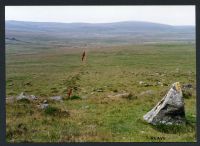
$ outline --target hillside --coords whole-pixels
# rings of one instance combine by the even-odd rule
[[[133,21],[127,22],[105,23],[65,23],[43,22],[34,22],[12,21],[6,21],[6,38],[7,44],[18,43],[39,43],[44,44],[49,43],[53,45],[58,44],[65,46],[66,45],[70,45],[74,46],[76,44],[98,45],[129,44],[155,42],[194,42],[195,38],[195,26],[174,26],[162,24],[146,22],[137,22]]]

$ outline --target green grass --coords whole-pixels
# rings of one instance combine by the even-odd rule
[[[72,100],[77,99],[81,99],[81,97],[76,95],[73,96],[69,98]]]
[[[172,83],[179,81],[181,84],[190,83],[195,87],[196,85],[196,65],[195,46],[191,44],[157,44],[153,45],[134,45],[103,47],[101,49],[93,48],[86,48],[87,62],[81,62],[80,57],[82,50],[78,48],[72,51],[67,49],[56,49],[50,48],[46,50],[39,49],[33,52],[34,48],[28,47],[23,55],[23,47],[8,45],[6,49],[6,80],[7,96],[16,96],[23,92],[39,96],[38,100],[32,101],[28,104],[22,102],[6,103],[6,120],[7,142],[14,142],[93,142],[99,141],[112,142],[191,142],[196,141],[196,94],[195,89],[191,89],[192,96],[185,98],[185,105],[187,124],[180,127],[155,127],[150,125],[143,121],[142,117],[164,96]],[[69,88],[73,88],[72,97],[79,97],[83,100],[65,100],[62,102],[50,101],[49,96],[60,95],[67,99],[67,93]],[[127,99],[121,99],[113,100],[106,97],[109,95],[124,91],[129,92],[136,97],[131,100]],[[37,108],[37,105],[45,99],[49,101],[51,108],[44,111]],[[142,91],[152,90],[153,94],[141,95]],[[140,85],[139,81],[147,82],[148,86]],[[157,85],[157,82],[162,82],[163,86]],[[19,51],[10,51],[14,48]],[[99,88],[102,91],[98,92]]]
[[[57,112],[58,114],[59,110],[59,109],[55,107],[49,106],[48,107],[44,109],[45,116],[46,115],[51,115],[55,116]]]

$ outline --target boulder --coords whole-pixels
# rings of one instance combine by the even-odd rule
[[[176,124],[176,125],[185,123],[185,114],[183,97],[181,87],[179,82],[177,82],[173,84],[170,90],[168,92],[158,104],[151,110],[146,114],[143,117],[145,121],[154,125],[162,124],[169,125]]]

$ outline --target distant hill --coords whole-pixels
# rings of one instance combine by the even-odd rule
[[[176,42],[195,42],[195,26],[174,26],[162,24],[146,22],[140,22],[134,21],[126,22],[104,23],[98,23],[94,24],[90,23],[65,23],[43,22],[35,22],[13,21],[6,21],[6,34],[7,42],[10,43],[13,41],[20,40],[18,43],[28,42],[37,43],[51,43],[55,44],[56,43],[64,45],[66,44],[70,44],[72,45],[76,43],[99,44],[116,44],[123,43],[121,44],[134,43],[157,42],[171,42],[169,41]]]

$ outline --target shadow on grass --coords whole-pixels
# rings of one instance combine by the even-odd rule
[[[190,132],[195,131],[196,123],[195,121],[194,123],[194,120],[189,119],[188,118],[184,124],[176,125],[167,125],[163,124],[155,125],[150,124],[145,121],[141,119],[139,121],[141,122],[145,125],[151,126],[154,129],[160,132],[170,134],[177,134]]]
[[[17,103],[29,104],[30,102],[31,101],[25,98],[18,100]]]
[[[57,116],[68,117],[70,115],[68,111],[63,111],[60,109],[56,107],[49,106],[44,110],[44,114],[48,116]]]
[[[160,132],[165,133],[171,134],[184,133],[191,132],[195,130],[195,126],[196,126],[192,121],[188,120],[185,120],[187,121],[183,124],[177,125],[166,125],[162,124],[156,125],[152,125],[150,126]]]
[[[70,96],[70,100],[82,99],[80,98],[82,97],[75,95],[71,97]]]

